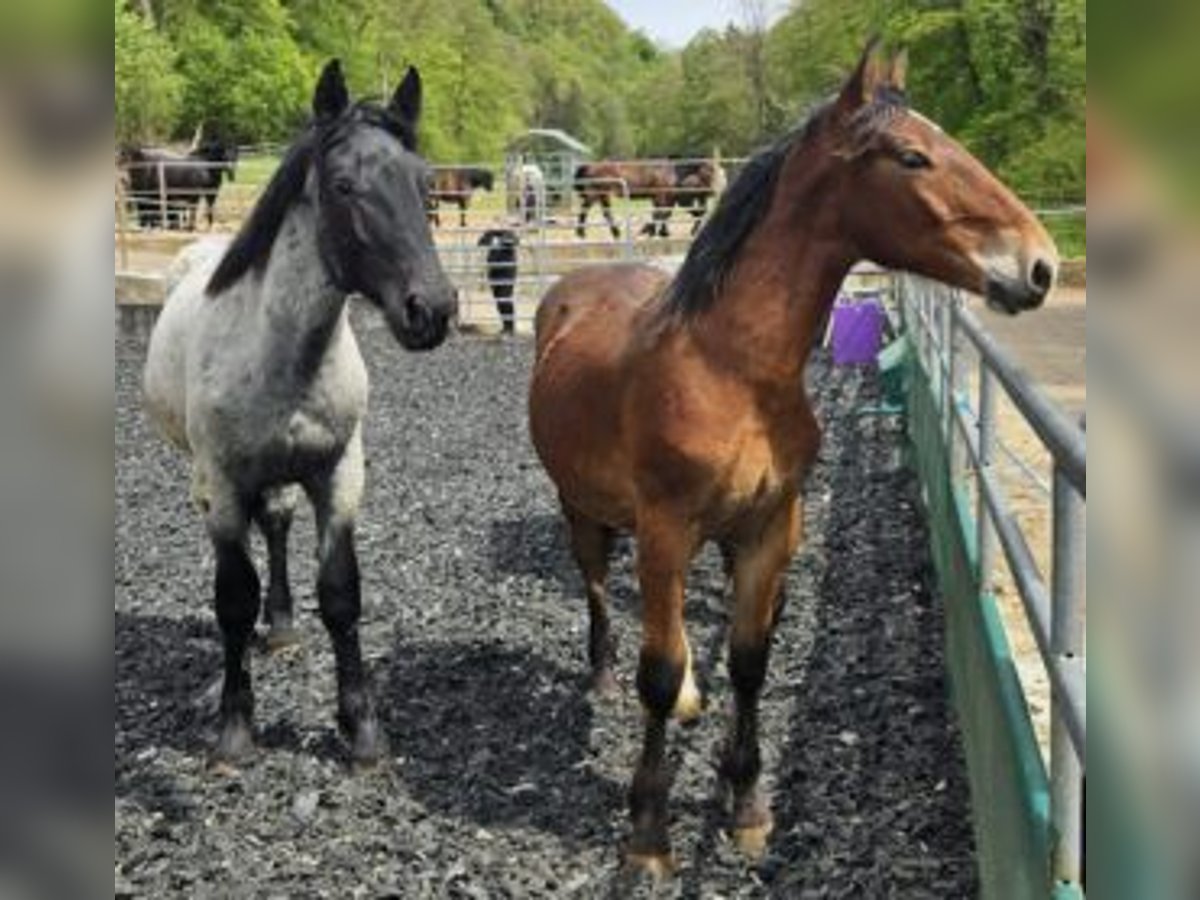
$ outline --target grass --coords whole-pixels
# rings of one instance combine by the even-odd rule
[[[1061,259],[1086,259],[1086,218],[1083,212],[1074,213],[1043,217],[1043,222],[1056,242]]]

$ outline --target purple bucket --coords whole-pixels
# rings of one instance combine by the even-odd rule
[[[874,363],[880,349],[883,329],[884,311],[878,300],[849,301],[840,297],[833,311],[831,344],[833,360],[836,365]]]

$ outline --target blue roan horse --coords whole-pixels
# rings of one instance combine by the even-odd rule
[[[214,546],[216,611],[224,642],[224,679],[214,763],[230,766],[252,749],[252,691],[246,653],[260,609],[260,585],[246,545],[252,521],[267,537],[270,577],[265,616],[269,644],[280,645],[295,639],[286,566],[287,534],[299,485],[315,508],[319,541],[318,602],[335,651],[338,686],[338,723],[349,741],[354,764],[371,764],[383,751],[383,740],[364,673],[359,643],[360,586],[352,531],[365,479],[361,427],[367,400],[367,374],[347,315],[347,295],[358,292],[380,308],[397,340],[409,350],[429,350],[445,340],[457,298],[438,261],[425,215],[428,166],[414,149],[421,100],[420,76],[411,68],[387,107],[350,100],[337,60],[325,67],[314,94],[314,121],[292,145],[253,212],[220,260],[196,267],[173,290],[152,333],[144,376],[148,410],[167,436],[193,457],[192,491]]]

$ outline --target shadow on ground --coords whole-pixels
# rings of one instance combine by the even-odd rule
[[[611,840],[609,822],[613,812],[623,809],[623,787],[593,772],[595,755],[589,745],[592,721],[590,702],[575,674],[528,651],[489,643],[401,643],[396,646],[386,669],[383,708],[390,743],[405,757],[398,769],[399,776],[422,803],[438,814],[466,819],[488,828],[535,828],[568,840],[592,843]]]

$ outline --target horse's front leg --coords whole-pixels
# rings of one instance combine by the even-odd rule
[[[670,873],[675,868],[669,840],[668,800],[671,777],[665,759],[667,722],[672,712],[684,718],[698,713],[699,699],[691,672],[691,656],[684,630],[683,618],[685,574],[697,543],[688,523],[653,511],[639,511],[637,534],[637,572],[643,600],[643,634],[636,681],[645,716],[644,744],[628,797],[633,830],[628,850],[629,862],[657,876]]]
[[[384,742],[362,660],[358,625],[361,613],[361,593],[359,569],[354,544],[353,528],[363,489],[364,467],[360,425],[356,430],[341,459],[328,476],[315,478],[306,485],[316,515],[319,545],[317,592],[321,619],[331,639],[335,657],[338,699],[337,722],[350,745],[352,763],[356,768],[375,764],[384,752]]]
[[[248,506],[232,485],[216,484],[215,480],[203,503],[206,527],[213,545],[216,561],[215,584],[215,604],[217,620],[222,633],[224,658],[224,673],[219,712],[219,734],[211,761],[215,769],[227,769],[241,762],[253,748],[252,726],[254,701],[247,652],[260,606],[260,583],[247,546],[249,523]]]
[[[734,716],[720,765],[721,778],[732,794],[732,834],[738,847],[753,858],[761,855],[773,826],[768,800],[759,786],[761,763],[758,729],[758,699],[766,676],[771,638],[781,606],[783,576],[801,538],[802,512],[797,498],[790,494],[759,530],[745,535],[733,546],[734,617],[729,650],[729,671],[735,694]]]

